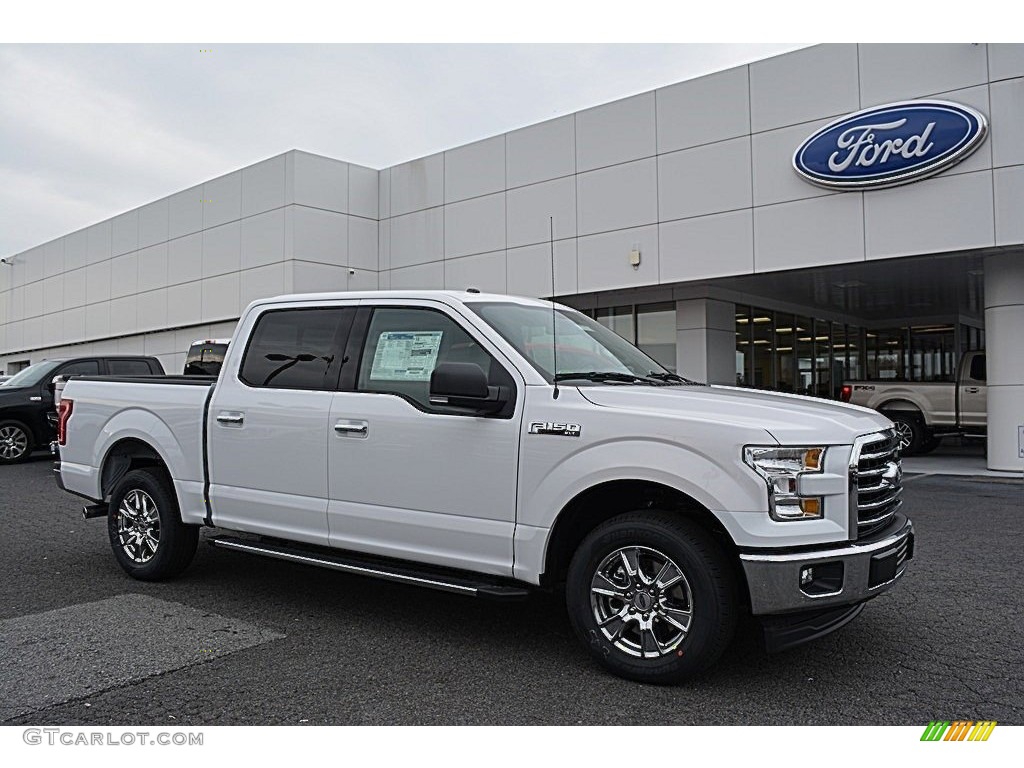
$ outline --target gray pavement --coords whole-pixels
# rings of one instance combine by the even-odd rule
[[[1024,725],[1024,647],[1019,643],[1024,611],[1018,564],[1024,541],[1024,481],[918,474],[906,487],[906,509],[917,529],[916,559],[902,585],[870,604],[858,619],[832,636],[771,657],[759,649],[749,622],[714,671],[674,689],[644,686],[612,678],[594,665],[574,640],[558,595],[538,594],[521,603],[495,604],[201,547],[192,568],[174,582],[150,584],[130,580],[112,561],[103,520],[81,521],[78,501],[54,486],[47,459],[12,467],[0,467],[0,684],[16,692],[0,715],[2,724],[130,725],[273,724],[876,724],[921,725],[935,719],[988,719]]]

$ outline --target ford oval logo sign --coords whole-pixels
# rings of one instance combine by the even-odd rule
[[[935,174],[963,160],[981,145],[987,133],[986,118],[974,109],[950,102],[928,100],[903,102],[870,108],[842,118],[825,126],[806,139],[793,156],[793,164],[797,173],[812,184],[834,189],[868,189],[903,184]]]

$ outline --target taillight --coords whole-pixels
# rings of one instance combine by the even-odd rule
[[[841,400],[844,402],[849,402],[851,398],[852,394],[852,385],[843,385],[841,388]]]
[[[67,431],[67,423],[73,411],[73,401],[71,400],[62,398],[59,403],[58,408],[58,422],[57,426],[58,438],[58,444],[62,446],[66,445]]]

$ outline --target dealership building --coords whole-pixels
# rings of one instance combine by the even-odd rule
[[[276,294],[333,290],[449,288],[560,298],[624,335],[674,371],[704,381],[835,398],[844,379],[952,381],[964,351],[987,349],[988,468],[1019,472],[1024,464],[1024,331],[1024,44],[872,45],[830,44],[815,46],[632,96],[381,170],[294,150],[210,180],[15,255],[0,267],[0,372],[10,373],[47,357],[119,353],[156,355],[170,372],[180,371],[192,340],[230,335],[248,301]]]

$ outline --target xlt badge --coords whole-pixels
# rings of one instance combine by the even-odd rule
[[[574,423],[540,422],[531,422],[529,425],[529,434],[552,435],[579,437],[581,433],[581,425]]]

